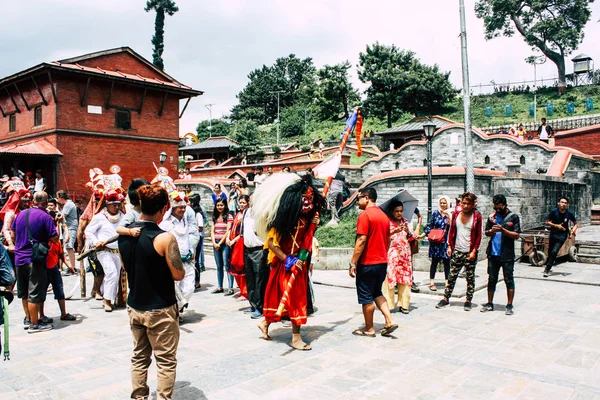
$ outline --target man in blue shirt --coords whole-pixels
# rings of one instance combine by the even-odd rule
[[[578,224],[574,215],[568,208],[569,200],[565,197],[561,197],[558,203],[558,207],[553,209],[549,214],[545,225],[550,226],[549,249],[549,253],[545,269],[543,274],[546,278],[550,273],[559,251],[568,237],[575,236]],[[573,223],[573,227],[569,230],[569,222]]]
[[[518,216],[510,211],[507,206],[507,201],[504,195],[495,195],[493,198],[493,207],[496,212],[488,218],[485,229],[485,235],[490,237],[487,249],[489,278],[488,283],[488,303],[484,304],[480,310],[482,312],[494,311],[493,300],[499,275],[500,268],[502,268],[507,291],[507,298],[506,315],[513,315],[514,311],[513,302],[515,290],[514,275],[514,262],[515,258],[514,245],[514,241],[519,238],[520,228],[520,220]]]

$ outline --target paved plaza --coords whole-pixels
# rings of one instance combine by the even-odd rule
[[[566,263],[554,267],[555,274],[547,280],[541,279],[541,269],[522,264],[517,265],[517,291],[514,317],[504,315],[505,296],[503,283],[499,284],[495,312],[482,314],[478,307],[487,301],[485,289],[475,293],[473,311],[463,312],[464,297],[452,298],[450,307],[439,311],[434,307],[441,294],[413,294],[410,315],[393,314],[400,327],[392,337],[355,337],[350,332],[361,325],[362,319],[352,282],[345,271],[314,271],[317,312],[303,331],[305,339],[315,349],[309,352],[294,351],[288,345],[292,330],[279,324],[272,327],[273,342],[262,341],[256,321],[239,311],[248,304],[233,298],[210,294],[216,279],[216,272],[209,268],[203,275],[203,288],[194,295],[181,330],[175,399],[380,399],[382,395],[418,399],[600,399],[600,266]],[[121,309],[109,314],[102,310],[101,302],[91,299],[67,301],[68,311],[78,317],[77,323],[55,322],[53,331],[31,335],[22,329],[23,312],[17,300],[10,307],[11,361],[0,362],[0,399],[128,399],[130,387],[129,370],[132,342],[126,310]],[[58,304],[49,296],[46,313],[58,320]],[[485,262],[478,265],[477,287],[486,282]],[[155,366],[150,371],[150,387],[155,390]],[[376,314],[376,329],[383,328],[383,318]],[[420,271],[416,280],[425,283],[428,277]],[[595,281],[579,282],[576,277],[595,277]],[[67,288],[78,277],[65,277]],[[464,283],[456,289],[459,296],[464,289]]]

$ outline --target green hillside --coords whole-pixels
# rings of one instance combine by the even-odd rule
[[[477,127],[496,126],[501,125],[517,127],[519,123],[533,122],[533,116],[529,116],[529,105],[533,103],[534,97],[532,93],[523,93],[519,94],[502,92],[493,94],[472,96],[471,103],[472,125]],[[569,88],[564,95],[559,96],[555,88],[539,88],[537,98],[537,117],[538,121],[543,117],[554,119],[600,113],[600,85]],[[319,138],[327,141],[338,140],[344,126],[344,121],[319,121],[308,118],[306,126],[307,134],[294,137],[280,138],[282,143],[296,141],[305,145]],[[457,122],[464,122],[462,98],[457,98],[452,102],[447,104],[440,115]],[[276,125],[270,124],[260,126],[262,144],[276,144]],[[378,132],[387,129],[387,121],[376,118],[366,118],[363,127],[363,132],[370,131]],[[393,125],[399,125],[413,118],[411,114],[405,113],[395,120]],[[585,98],[593,98],[594,108],[590,113],[585,110]],[[548,102],[554,104],[554,116],[546,116],[545,106]],[[574,114],[568,115],[566,108],[568,102],[573,102],[575,106]],[[505,105],[512,105],[513,117],[505,117]],[[487,106],[492,106],[493,117],[486,117],[485,112]]]

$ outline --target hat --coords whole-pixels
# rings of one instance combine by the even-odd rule
[[[107,191],[105,196],[106,204],[112,204],[121,203],[125,200],[125,196],[121,193],[121,190],[117,189],[112,189]]]
[[[25,189],[19,189],[18,193],[21,201],[31,201],[32,199],[32,194],[29,190]]]
[[[170,202],[171,207],[187,206],[187,204],[188,198],[177,191],[174,191],[169,194]]]
[[[0,182],[6,182],[11,178],[6,174],[5,173],[2,177],[1,179],[0,177]]]

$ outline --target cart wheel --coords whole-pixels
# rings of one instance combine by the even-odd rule
[[[578,262],[578,248],[575,246],[571,246],[569,249],[569,260],[573,262]]]
[[[537,252],[530,255],[530,263],[535,266],[541,266],[546,262],[547,258],[547,257],[545,253],[541,251],[537,251]]]

